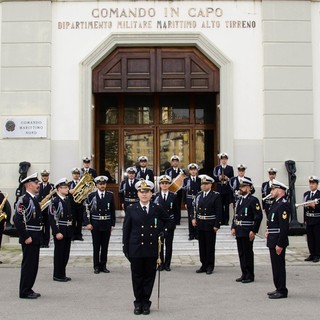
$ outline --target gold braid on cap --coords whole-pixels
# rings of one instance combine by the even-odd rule
[[[139,180],[141,181],[140,188],[141,189],[148,189],[149,187],[145,180],[143,179]]]

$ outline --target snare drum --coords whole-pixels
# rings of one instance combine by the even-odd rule
[[[178,192],[182,187],[183,186],[183,182],[186,177],[186,175],[182,172],[174,179],[169,187],[169,191],[173,192],[174,193]]]

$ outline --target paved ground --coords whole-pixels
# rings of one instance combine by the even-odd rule
[[[255,256],[256,282],[249,284],[236,283],[234,279],[240,275],[238,259],[237,255],[217,255],[216,260],[216,266],[214,275],[196,274],[195,271],[199,265],[198,256],[174,256],[171,272],[161,272],[161,287],[160,310],[157,309],[157,281],[152,299],[153,303],[149,317],[153,319],[222,319],[227,320],[235,319],[239,320],[251,318],[266,319],[318,319],[320,310],[319,302],[320,264],[303,262],[307,253],[305,240],[304,236],[291,238],[291,244],[287,256],[287,278],[289,293],[289,299],[273,300],[268,299],[266,295],[267,291],[273,290],[272,277],[268,253]],[[21,252],[19,246],[5,246],[0,253],[1,259],[4,263],[0,266],[0,320],[22,319],[26,320],[61,319],[93,320],[100,319],[134,319],[139,316],[133,315],[133,297],[129,265],[124,257],[110,257],[108,266],[111,274],[93,274],[91,257],[71,257],[67,270],[68,276],[72,277],[72,281],[67,283],[52,282],[52,257],[45,256],[41,257],[39,272],[34,289],[43,296],[36,300],[23,300],[18,298],[18,288],[20,272]]]

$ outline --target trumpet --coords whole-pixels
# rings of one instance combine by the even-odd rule
[[[308,201],[296,204],[295,205],[296,208],[300,206],[307,206],[309,204],[313,203],[318,204],[320,200],[319,198],[311,200]]]
[[[263,198],[262,197],[262,201],[264,201],[272,197],[271,193],[268,194],[268,195]]]

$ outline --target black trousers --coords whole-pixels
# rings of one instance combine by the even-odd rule
[[[274,248],[269,248],[270,255],[272,268],[273,276],[273,280],[275,287],[277,291],[283,294],[287,294],[288,293],[288,289],[286,287],[286,277],[285,256],[285,247],[283,250],[281,254],[279,255],[276,254],[276,249]]]
[[[54,238],[54,265],[53,276],[57,278],[64,279],[66,276],[66,267],[69,259],[71,243],[71,238],[65,237],[61,240],[56,240],[58,239]]]
[[[21,266],[21,271],[20,284],[19,293],[20,297],[24,297],[34,292],[32,288],[35,282],[38,270],[40,248],[40,244],[35,245],[33,244],[25,245],[27,244],[22,244],[22,252],[23,256]]]
[[[192,221],[194,217],[194,208],[191,203],[190,206],[188,203],[187,207],[188,215],[188,220],[189,238],[191,238],[192,239],[197,237],[197,228],[192,225]]]
[[[48,208],[47,208],[43,211],[42,212],[42,219],[44,230],[43,228],[42,241],[41,245],[49,245],[50,237],[50,224],[48,216]]]
[[[230,203],[232,202],[230,193],[221,193],[222,212],[222,224],[227,225],[229,224],[229,220],[230,216],[229,211],[230,207]]]
[[[156,269],[157,265],[156,266],[157,258],[155,257],[145,257],[143,258],[131,258],[131,270],[133,289],[134,294],[135,298],[134,305],[136,307],[150,307],[151,303],[150,299],[152,292],[155,280],[156,273]]]
[[[78,240],[82,238],[82,227],[83,221],[84,207],[81,205],[77,206],[73,206],[71,207],[72,211],[72,220],[73,234],[73,238],[76,240]]]
[[[308,225],[307,223],[306,229],[307,237],[307,241],[309,252],[312,257],[320,257],[320,224]]]
[[[170,267],[172,256],[173,243],[174,235],[174,230],[168,230],[168,231],[164,240],[164,244],[162,244],[161,248],[160,257],[162,264],[166,267]]]
[[[207,270],[214,270],[215,264],[215,250],[216,236],[216,232],[212,231],[208,231],[198,230],[199,252],[200,257],[200,261],[202,265],[202,269]]]
[[[177,210],[176,214],[174,216],[175,223],[176,225],[180,225],[181,219],[181,211],[182,195],[182,190],[180,189],[176,194]]]
[[[93,267],[96,268],[102,269],[106,267],[107,261],[108,248],[110,237],[111,229],[110,227],[110,230],[102,231],[96,230],[94,229],[91,231],[93,243]]]
[[[247,237],[241,237],[236,239],[237,240],[238,256],[239,254],[240,265],[242,273],[242,277],[243,279],[247,279],[254,280],[254,261],[253,242]]]

